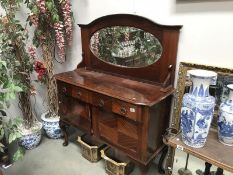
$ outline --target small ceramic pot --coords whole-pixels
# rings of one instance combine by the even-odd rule
[[[25,148],[26,149],[32,149],[38,146],[41,140],[41,131],[42,125],[40,122],[38,125],[38,129],[34,130],[35,129],[32,129],[26,133],[22,133],[22,137],[19,140],[19,145]]]
[[[59,125],[60,118],[59,116],[55,117],[48,117],[49,113],[50,112],[45,112],[47,113],[43,113],[41,116],[42,121],[43,125],[43,129],[44,129],[48,137],[53,139],[57,139],[62,137],[62,133],[61,129]]]

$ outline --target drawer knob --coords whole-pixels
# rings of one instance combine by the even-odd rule
[[[78,98],[79,96],[80,98],[82,94],[79,90],[77,93]]]
[[[104,105],[104,100],[103,99],[99,99],[98,105],[99,107],[103,107]]]
[[[67,88],[65,87],[63,87],[62,90],[63,93],[66,93],[67,92]]]
[[[124,115],[126,115],[127,111],[125,107],[123,107],[120,109],[120,113]]]

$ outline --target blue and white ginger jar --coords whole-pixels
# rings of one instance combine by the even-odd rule
[[[224,144],[229,146],[233,146],[233,84],[232,84],[227,85],[227,86],[229,90],[229,94],[228,98],[225,102],[221,103],[219,112],[218,129],[218,133],[219,141]]]
[[[183,96],[181,112],[181,124],[182,138],[183,142],[187,145],[195,148],[199,148],[203,147],[206,141],[210,126],[213,116],[215,104],[215,98],[209,94],[209,87],[213,79],[215,79],[217,75],[214,71],[201,70],[189,70],[188,73],[190,76],[190,80],[192,81],[192,85],[190,89],[189,93],[187,93]]]
[[[41,116],[42,121],[43,125],[43,129],[44,129],[46,133],[49,138],[56,139],[61,138],[63,134],[62,133],[61,129],[59,125],[60,118],[59,116],[53,117],[48,117],[49,113],[50,112],[45,112],[47,113],[43,113]]]

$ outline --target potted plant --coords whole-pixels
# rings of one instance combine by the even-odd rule
[[[0,120],[0,162],[6,165],[10,163],[10,158],[8,154],[8,150],[6,145],[9,144],[17,139],[21,137],[21,133],[19,131],[19,127],[22,121],[17,118],[13,119],[12,119],[7,116],[7,112],[6,112],[9,106],[9,101],[15,99],[18,92],[22,91],[22,88],[18,86],[17,85],[12,74],[10,67],[10,65],[7,65],[6,61],[3,61],[0,53],[0,115],[1,113]],[[24,149],[20,148],[19,146],[13,157],[13,160],[17,160],[22,158],[24,154]],[[0,21],[1,23],[1,19],[0,17]]]
[[[53,71],[54,71],[54,66],[53,59],[57,53],[61,64],[65,62],[65,57],[66,47],[71,45],[72,39],[72,26],[73,28],[70,0],[33,0],[27,4],[31,12],[28,18],[29,24],[35,27],[34,37],[33,42],[36,46],[41,48],[42,52],[43,61],[37,61],[35,66],[38,74],[38,80],[42,80],[47,86],[47,91],[48,111],[42,114],[41,118],[43,122],[43,127],[50,138],[61,138],[62,134],[59,124],[60,117],[58,115],[58,105],[57,86]]]
[[[26,41],[28,37],[26,28],[22,27],[19,21],[15,19],[15,13],[19,7],[21,0],[1,0],[1,5],[5,11],[6,15],[5,17],[2,17],[1,28],[1,59],[5,61],[7,65],[11,65],[12,75],[11,75],[16,81],[17,86],[21,87],[22,91],[18,93],[19,101],[19,108],[21,109],[23,116],[23,121],[20,127],[20,131],[22,135],[19,141],[20,145],[24,146],[27,149],[31,149],[37,146],[41,139],[41,131],[42,123],[38,122],[34,114],[33,115],[32,107],[30,99],[32,93],[31,92],[33,88],[31,84],[31,80],[30,75],[32,73],[33,69],[34,60],[25,49],[26,45]]]

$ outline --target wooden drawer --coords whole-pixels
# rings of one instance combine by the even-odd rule
[[[101,108],[106,110],[111,111],[112,107],[112,101],[111,97],[106,96],[101,94],[96,93],[92,93],[91,101],[92,105],[93,105],[101,109]]]
[[[57,85],[58,93],[60,94],[67,95],[71,96],[72,92],[72,85],[66,83],[61,81],[57,81]]]
[[[88,99],[89,95],[89,91],[85,89],[81,88],[77,86],[73,86],[72,84],[72,89],[71,93],[72,97],[73,97],[85,102],[89,102],[89,97]]]
[[[89,102],[88,98],[89,96],[89,91],[80,87],[69,84],[61,81],[57,81],[58,91],[59,95],[60,94],[71,96],[85,102]]]
[[[139,106],[134,105],[129,103],[118,100],[114,100],[112,103],[112,111],[115,113],[119,114],[135,121],[141,122],[141,107]]]

